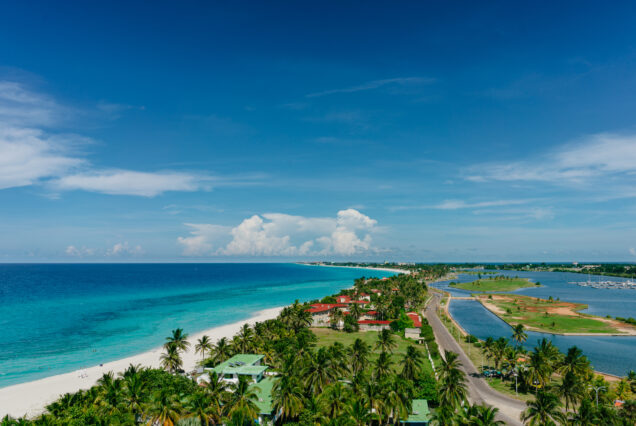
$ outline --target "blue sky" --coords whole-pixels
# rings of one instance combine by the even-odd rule
[[[592,2],[514,4],[503,2],[372,3],[324,2],[180,2],[102,2],[12,2],[0,13],[0,261],[216,261],[320,259],[451,261],[636,261],[636,50],[635,4],[615,1],[610,6]]]

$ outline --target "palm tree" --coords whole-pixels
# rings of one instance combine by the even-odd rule
[[[396,424],[400,424],[402,419],[406,419],[411,408],[411,400],[407,382],[397,377],[396,377],[387,388],[384,397],[384,401],[387,409],[390,409],[390,414],[394,423]]]
[[[350,398],[350,390],[341,382],[335,382],[327,387],[323,393],[318,398],[322,403],[326,410],[325,414],[331,419],[335,419],[341,416],[345,411]]]
[[[386,352],[391,353],[393,349],[397,346],[397,343],[394,341],[393,334],[390,329],[382,329],[378,334],[378,339],[376,343],[376,348],[381,350],[382,352]]]
[[[149,415],[153,424],[158,424],[162,426],[174,426],[178,421],[183,413],[183,409],[181,404],[177,397],[171,389],[164,388],[154,394],[153,399],[148,410]]]
[[[562,381],[557,390],[558,394],[565,402],[565,407],[566,411],[569,411],[570,405],[574,407],[579,400],[581,400],[584,394],[584,390],[583,386],[581,382],[575,375],[572,371],[568,371],[563,377]]]
[[[535,387],[535,393],[537,393],[539,388],[543,388],[548,382],[552,373],[550,366],[550,362],[546,360],[546,358],[543,353],[535,350],[531,355],[528,365],[524,373],[526,385]]]
[[[198,339],[196,344],[195,347],[195,353],[201,353],[202,357],[202,361],[205,357],[205,353],[208,352],[212,350],[212,343],[208,335],[204,335],[199,339]]]
[[[184,351],[188,349],[191,343],[187,341],[188,335],[183,332],[183,329],[179,328],[172,330],[172,335],[166,338],[166,342],[163,347],[167,349],[170,346],[175,346],[178,351]]]
[[[625,401],[629,399],[630,399],[631,395],[632,394],[630,385],[627,379],[623,378],[617,383],[616,388],[616,395],[618,399]]]
[[[569,372],[573,373],[577,378],[582,378],[590,369],[590,363],[587,357],[584,356],[582,351],[576,346],[574,346],[569,348],[567,353],[562,362],[558,370],[563,376]]]
[[[453,407],[457,407],[466,399],[467,391],[465,373],[460,369],[462,365],[458,358],[458,354],[450,351],[445,351],[445,355],[441,362],[440,371],[440,378],[441,386],[439,390],[441,404],[446,404]]]
[[[249,380],[244,376],[240,376],[237,384],[232,386],[232,390],[227,404],[225,405],[227,417],[231,419],[231,424],[242,425],[246,423],[252,423],[258,418],[259,410],[255,402],[259,400],[257,395],[258,387],[250,386]]]
[[[346,408],[345,406],[345,412],[347,423],[345,424],[350,424],[354,426],[363,426],[371,424],[374,417],[375,417],[371,411],[370,407],[362,397],[354,398]]]
[[[318,395],[323,391],[325,387],[336,380],[339,376],[339,372],[330,355],[329,351],[325,347],[321,347],[314,355],[309,357],[307,364],[302,371],[300,376],[304,378],[305,384],[311,394]]]
[[[505,425],[505,421],[498,420],[496,419],[499,409],[495,407],[484,405],[478,405],[474,406],[475,412],[472,416],[470,424],[476,426],[496,426]]]
[[[357,303],[352,303],[350,306],[349,311],[353,318],[354,317],[356,321],[359,319],[363,312],[362,311],[361,304]]]
[[[571,416],[569,420],[571,425],[582,426],[588,426],[597,425],[600,419],[592,403],[589,399],[583,399],[579,407],[578,411]]]
[[[371,350],[369,345],[359,338],[357,338],[349,349],[350,360],[351,366],[351,370],[354,376],[356,376],[363,371],[367,363],[369,355]]]
[[[379,381],[388,376],[392,372],[391,365],[391,358],[388,353],[383,351],[380,354],[375,363],[375,369],[373,373],[375,379]]]
[[[181,369],[183,362],[180,356],[178,347],[175,345],[168,345],[166,348],[166,352],[161,354],[160,359],[161,366],[165,369],[174,373]]]
[[[201,426],[207,426],[211,424],[217,424],[221,422],[221,414],[218,407],[214,402],[211,395],[209,393],[201,392],[195,392],[187,398],[185,407],[192,417],[197,418],[200,422]]]
[[[343,322],[344,318],[344,314],[340,309],[336,308],[337,309],[332,309],[329,314],[330,320],[330,324],[332,328],[337,329],[340,327],[340,323]]]
[[[148,386],[146,381],[137,373],[133,373],[129,368],[124,374],[124,387],[123,398],[124,402],[134,416],[136,422],[140,420],[140,417],[143,412]]]
[[[225,361],[231,357],[233,353],[230,345],[226,337],[221,337],[216,343],[213,347],[212,352],[212,359],[214,364],[218,364]]]
[[[521,420],[526,424],[533,426],[555,425],[566,421],[565,417],[560,409],[561,405],[557,396],[547,392],[542,391],[537,394],[535,400],[527,402],[527,408],[521,415]]]
[[[525,328],[523,324],[518,324],[513,328],[513,332],[512,336],[513,340],[517,343],[517,346],[521,346],[522,343],[526,341],[528,336],[525,332]]]
[[[407,347],[407,350],[403,357],[402,362],[403,369],[400,375],[403,378],[407,380],[412,381],[421,373],[423,358],[422,354],[415,346],[411,345]]]
[[[281,421],[290,421],[298,417],[303,410],[303,390],[301,387],[297,376],[289,374],[283,374],[274,384],[272,391],[272,400],[274,412],[281,414]]]

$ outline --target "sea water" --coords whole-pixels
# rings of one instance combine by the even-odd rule
[[[301,301],[313,300],[352,286],[353,280],[362,276],[389,277],[391,272],[349,268],[320,267],[292,264],[2,264],[0,268],[0,326],[2,341],[0,348],[0,387],[64,373],[137,354],[161,345],[172,329],[179,328],[190,334],[214,327],[247,319],[260,310],[286,305],[297,299]]]

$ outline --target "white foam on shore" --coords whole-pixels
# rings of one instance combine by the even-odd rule
[[[13,385],[0,389],[0,417],[8,415],[15,417],[21,417],[25,415],[30,418],[39,415],[44,411],[44,407],[57,399],[65,393],[72,393],[92,387],[102,375],[111,371],[115,373],[122,372],[131,364],[140,364],[146,367],[158,368],[160,364],[160,356],[163,348],[159,347],[149,351],[136,355],[96,366],[20,384]],[[214,343],[222,337],[230,338],[238,333],[242,325],[246,323],[250,325],[277,317],[283,307],[276,307],[257,312],[253,317],[230,324],[212,328],[190,336],[191,348],[182,355],[184,371],[192,371],[201,357],[194,353],[194,345],[201,336],[208,335]]]

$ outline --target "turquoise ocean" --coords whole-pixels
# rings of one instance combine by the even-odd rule
[[[172,329],[179,327],[191,334],[210,328],[247,319],[260,310],[286,305],[298,300],[303,301],[317,299],[353,285],[353,280],[362,276],[389,277],[391,272],[373,271],[363,269],[319,267],[292,264],[0,264],[0,328],[2,335],[0,350],[0,387],[33,380],[100,364],[144,352],[160,345]]]

